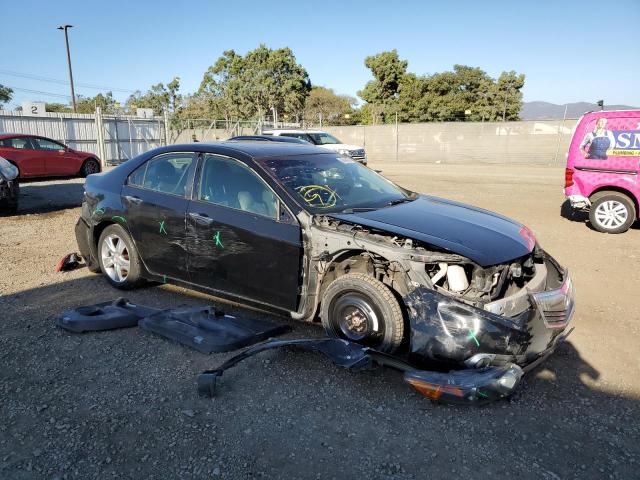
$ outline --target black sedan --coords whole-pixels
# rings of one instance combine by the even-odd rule
[[[12,214],[17,212],[19,195],[19,182],[18,178],[19,174],[17,167],[4,158],[0,157],[0,213],[8,213]]]
[[[530,229],[505,217],[470,206],[405,190],[355,161],[313,146],[255,142],[224,142],[213,144],[173,145],[150,151],[107,172],[87,177],[86,194],[76,232],[79,247],[90,268],[102,272],[113,286],[126,290],[149,280],[207,290],[223,297],[311,322],[319,318],[330,336],[356,341],[386,352],[403,351],[416,361],[438,361],[473,367],[514,363],[526,366],[541,360],[565,337],[574,306],[572,282],[564,268],[538,246]]]
[[[263,135],[242,135],[229,138],[227,141],[238,141],[242,142],[253,141],[272,142],[291,143],[307,145],[310,145],[310,143],[304,140],[299,138],[283,136]]]

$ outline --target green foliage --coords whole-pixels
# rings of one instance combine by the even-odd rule
[[[355,108],[358,101],[354,98],[346,95],[338,95],[331,89],[318,86],[313,86],[305,103],[304,116],[305,122],[312,123],[318,123],[320,119],[328,124],[335,125],[346,125],[353,124],[355,119]]]
[[[222,108],[225,118],[264,118],[274,107],[281,117],[287,116],[299,118],[303,111],[305,102],[311,88],[309,78],[305,69],[297,63],[292,51],[288,48],[273,50],[261,45],[244,56],[239,55],[233,50],[226,51],[205,73],[198,92],[199,96]]]
[[[1,106],[5,103],[9,102],[12,98],[13,90],[10,88],[0,84],[0,106]]]
[[[399,122],[452,121],[490,121],[501,120],[504,114],[505,120],[517,120],[522,104],[522,89],[524,85],[525,77],[514,72],[503,72],[496,81],[479,68],[455,64],[453,70],[434,74],[429,76],[420,76],[406,72],[407,62],[399,59],[396,50],[369,57],[365,60],[365,65],[370,68],[374,77],[359,94],[367,103],[360,109],[364,123],[390,123],[395,121],[396,113]]]
[[[155,115],[162,115],[165,109],[171,113],[179,113],[181,106],[182,96],[179,92],[180,86],[180,81],[179,77],[174,77],[172,81],[167,84],[159,83],[152,86],[147,92],[143,94],[138,90],[128,98],[125,105],[126,110],[133,114],[137,108],[149,108],[153,109]]]
[[[70,113],[74,112],[71,106],[65,104],[57,103],[46,103],[45,105],[47,113],[48,112]]]
[[[99,93],[93,97],[88,97],[78,96],[76,101],[77,113],[91,114],[95,113],[97,106],[101,107],[102,114],[112,114],[117,112],[118,105],[111,92],[107,92],[106,94]]]

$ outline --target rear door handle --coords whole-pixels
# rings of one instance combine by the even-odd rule
[[[128,195],[124,197],[126,200],[137,205],[138,204],[142,203],[143,200],[140,198],[136,196],[130,196]]]
[[[210,225],[214,220],[206,214],[197,213],[193,212],[189,212],[189,216],[195,220],[198,223],[206,225]]]

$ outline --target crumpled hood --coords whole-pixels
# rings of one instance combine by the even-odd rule
[[[349,214],[331,214],[334,218],[418,240],[466,257],[484,267],[506,262],[523,256],[531,252],[534,245],[533,237],[527,227],[501,215],[464,204],[421,194],[416,200],[372,211]]]

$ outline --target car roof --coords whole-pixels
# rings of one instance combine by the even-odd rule
[[[32,137],[33,135],[24,134],[18,133],[6,133],[2,132],[1,134],[0,132],[0,138],[2,139],[9,138],[28,137]]]
[[[305,144],[278,142],[254,141],[222,141],[218,142],[202,142],[186,144],[169,145],[160,148],[154,151],[160,153],[164,153],[174,151],[197,151],[206,153],[221,154],[230,154],[236,152],[246,155],[255,159],[269,157],[276,157],[283,158],[304,155],[335,155],[335,153],[323,148],[317,147],[310,144]]]
[[[301,143],[310,143],[294,137],[286,137],[267,135],[241,135],[239,136],[232,137],[226,140],[229,141],[265,141],[274,142]]]
[[[325,131],[313,129],[273,129],[269,130],[264,130],[263,133],[269,132],[270,133],[326,133]]]

